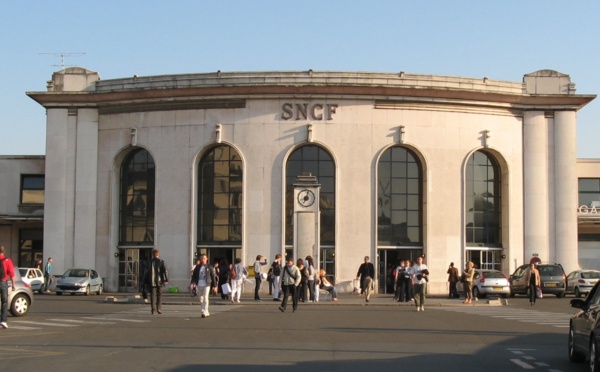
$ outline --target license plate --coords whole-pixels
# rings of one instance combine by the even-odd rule
[[[498,291],[504,290],[503,289],[503,287],[493,287],[493,290]]]
[[[555,283],[545,283],[545,286],[548,287],[555,287],[558,285]]]

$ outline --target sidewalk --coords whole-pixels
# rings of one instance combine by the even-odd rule
[[[330,300],[329,296],[319,302],[311,303],[304,303],[304,305],[325,306],[414,306],[414,302],[402,303],[393,300],[392,294],[379,294],[371,295],[370,301],[367,303],[363,295],[344,294],[340,294],[336,302]],[[469,305],[462,304],[463,298],[457,299],[449,299],[445,297],[437,296],[426,297],[425,306],[459,306],[463,307],[470,306],[500,306],[508,304],[508,299],[487,298],[478,300]],[[162,303],[168,305],[199,305],[199,297],[192,297],[186,293],[162,293]],[[106,297],[105,302],[124,303],[144,303],[140,294],[134,293],[105,293]],[[253,300],[253,293],[242,295],[240,305],[265,306],[274,306],[277,302],[273,301],[271,296],[263,295],[261,301],[257,301]],[[210,301],[211,305],[232,305],[231,301],[221,299],[220,295],[210,296]]]

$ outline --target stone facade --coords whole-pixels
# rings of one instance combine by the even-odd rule
[[[525,76],[523,82],[506,82],[487,79],[408,74],[316,72],[271,72],[191,74],[100,80],[96,72],[73,67],[54,74],[46,92],[28,92],[29,96],[47,109],[47,123],[45,252],[53,257],[58,272],[71,266],[95,267],[105,278],[106,290],[117,290],[119,274],[119,191],[121,162],[133,148],[147,149],[156,163],[154,243],[169,266],[173,285],[184,288],[189,280],[190,266],[197,248],[197,183],[200,158],[216,143],[228,144],[239,152],[243,163],[243,229],[241,247],[243,261],[250,266],[258,253],[270,258],[285,251],[285,164],[292,151],[305,144],[317,145],[330,152],[335,164],[335,281],[342,291],[351,291],[354,276],[364,256],[378,257],[377,163],[384,152],[394,145],[412,150],[422,164],[422,249],[431,272],[429,293],[446,293],[446,269],[451,260],[460,268],[466,260],[465,213],[465,169],[469,156],[482,149],[497,161],[501,174],[501,270],[507,275],[535,254],[546,262],[562,262],[567,272],[578,267],[577,239],[576,126],[576,112],[596,96],[576,94],[569,76],[545,69]],[[380,281],[384,266],[377,265]]]

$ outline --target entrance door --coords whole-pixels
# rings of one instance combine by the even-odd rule
[[[150,259],[152,250],[151,248],[127,248],[123,249],[119,249],[119,292],[141,292],[141,286],[143,283],[143,277],[147,263]]]
[[[486,249],[482,250],[466,250],[466,257],[467,261],[472,261],[477,269],[496,270],[501,270],[501,257],[502,249]]]
[[[414,261],[418,256],[422,255],[423,249],[378,249],[377,259],[378,275],[378,293],[393,294],[395,291],[395,278],[393,274],[394,269],[396,268],[401,260],[409,260]]]

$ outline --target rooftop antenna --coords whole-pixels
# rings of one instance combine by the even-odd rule
[[[85,52],[54,52],[52,53],[40,53],[38,54],[45,55],[51,55],[55,57],[60,57],[61,62],[60,65],[56,64],[51,65],[51,66],[56,67],[61,67],[61,71],[62,70],[66,67],[72,67],[75,65],[66,65],[65,62],[65,58],[68,57],[77,57],[82,56],[86,54]]]

